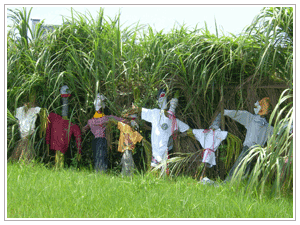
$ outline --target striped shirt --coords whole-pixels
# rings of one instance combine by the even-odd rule
[[[88,119],[88,123],[83,129],[85,130],[89,128],[90,128],[92,133],[94,134],[95,138],[105,138],[105,131],[106,127],[105,122],[106,122],[111,118],[113,118],[119,121],[123,121],[125,119],[111,115],[107,115],[109,116],[104,116],[100,118],[93,118],[89,120]]]

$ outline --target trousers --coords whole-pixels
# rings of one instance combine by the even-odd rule
[[[98,172],[105,172],[107,169],[107,163],[108,165],[107,158],[107,142],[106,138],[94,138],[94,140],[92,142],[92,146],[94,161],[94,167],[97,173]]]

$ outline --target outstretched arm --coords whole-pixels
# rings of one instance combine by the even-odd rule
[[[210,126],[209,129],[215,129],[215,130],[220,128],[221,122],[221,114],[220,112]]]
[[[131,116],[129,115],[137,114],[139,117],[141,114],[142,108],[135,105],[134,104],[133,102],[132,104],[132,108],[123,113],[122,116],[123,117],[129,118]]]
[[[250,112],[243,110],[226,110],[225,108],[224,112],[224,116],[227,116],[238,122],[246,127],[249,125],[252,120],[253,116]],[[217,129],[220,127],[221,121],[221,113],[219,113],[215,119],[212,124],[209,128],[212,129]]]
[[[224,115],[229,117],[238,122],[246,127],[248,127],[248,126],[252,120],[253,116],[254,115],[249,112],[244,110],[224,110]]]
[[[82,128],[81,131],[83,133],[84,133],[90,128],[88,124]]]

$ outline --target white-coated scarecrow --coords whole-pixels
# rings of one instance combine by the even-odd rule
[[[104,113],[104,110],[106,106],[105,103],[106,98],[105,96],[98,93],[95,99],[94,104],[96,112],[95,113],[92,119],[89,119],[87,124],[82,130],[83,134],[86,130],[90,128],[95,137],[92,142],[92,146],[94,161],[94,165],[96,172],[105,172],[107,169],[108,160],[107,159],[107,141],[105,133],[106,127],[107,122],[111,119],[118,121],[124,121],[124,119],[122,118],[111,115],[106,116]]]
[[[198,140],[201,145],[203,149],[202,156],[202,161],[205,165],[202,173],[200,179],[201,182],[206,183],[213,183],[206,177],[204,177],[205,173],[206,167],[211,167],[215,165],[216,165],[216,160],[215,153],[222,141],[226,139],[228,133],[227,131],[223,131],[218,127],[217,127],[213,125],[208,129],[192,129],[192,133],[197,140]],[[191,135],[190,129],[187,134]]]
[[[247,130],[244,142],[243,143],[243,147],[242,151],[230,171],[225,180],[227,181],[231,180],[233,174],[239,170],[241,163],[243,159],[250,151],[252,146],[257,145],[264,146],[268,139],[273,133],[273,127],[269,124],[265,118],[269,111],[270,103],[269,104],[270,98],[266,97],[256,102],[254,110],[255,114],[249,112],[244,110],[224,110],[224,116],[227,116],[245,126],[246,130]],[[215,121],[214,126],[220,126],[221,116],[219,113]],[[249,172],[251,165],[250,161],[246,168],[246,173]]]
[[[166,165],[165,163],[168,157],[168,147],[169,139],[173,134],[173,138],[176,138],[175,133],[176,130],[183,132],[187,131],[189,128],[189,126],[175,117],[175,110],[178,104],[178,97],[173,98],[170,102],[170,107],[168,111],[166,111],[167,105],[167,98],[165,90],[160,89],[158,96],[158,104],[161,109],[153,108],[155,109],[140,108],[141,114],[141,119],[151,123],[152,124],[151,137],[152,153],[152,157],[151,166],[155,167],[162,163],[165,165],[161,167],[165,167]],[[161,170],[164,171],[164,168]]]

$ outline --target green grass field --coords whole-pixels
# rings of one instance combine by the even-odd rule
[[[99,174],[89,171],[77,171],[73,169],[64,169],[57,171],[39,164],[24,165],[7,163],[7,219],[16,218],[200,218],[293,218],[293,196],[287,196],[279,198],[270,198],[265,196],[259,199],[254,192],[245,196],[242,185],[238,188],[227,184],[216,187],[209,185],[203,185],[190,178],[184,177],[179,177],[175,179],[165,178],[159,179],[152,174],[140,175],[135,175],[131,178],[110,174]]]

